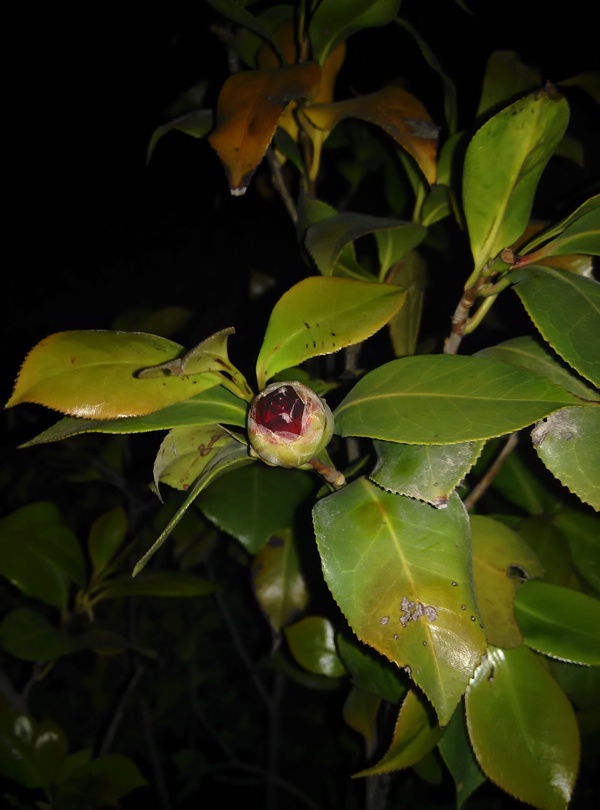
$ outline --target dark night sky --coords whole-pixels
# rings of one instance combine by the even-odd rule
[[[4,4],[4,192],[5,200],[4,309],[8,351],[3,364],[2,395],[7,394],[24,352],[49,332],[75,328],[112,328],[115,317],[133,308],[176,304],[199,310],[199,338],[230,323],[234,314],[237,328],[248,314],[242,294],[235,293],[235,267],[242,264],[266,270],[283,258],[295,236],[280,207],[264,201],[252,187],[244,199],[229,198],[221,165],[207,144],[172,133],[158,147],[150,167],[145,167],[145,150],[150,135],[173,96],[205,76],[213,77],[212,94],[228,71],[223,49],[206,28],[213,11],[203,2],[163,2],[79,0],[68,2],[13,0]],[[469,18],[454,3],[404,0],[403,11],[429,41],[456,81],[481,74],[490,39],[496,48],[517,49],[525,61],[539,66],[554,81],[598,65],[593,2],[471,2],[482,14]],[[372,53],[359,52],[360,36],[350,40],[349,86],[358,93],[376,88],[378,77],[411,73],[410,50],[398,48],[396,30],[382,35]],[[257,227],[275,235],[268,248],[257,237]],[[489,8],[496,9],[493,24]]]

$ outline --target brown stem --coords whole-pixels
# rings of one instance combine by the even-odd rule
[[[465,499],[464,504],[467,511],[471,511],[476,503],[482,496],[491,484],[510,454],[516,446],[518,441],[518,433],[515,432],[510,434],[504,446],[494,461],[485,474]]]
[[[463,337],[471,309],[478,294],[480,289],[487,280],[479,277],[473,285],[465,290],[452,318],[452,327],[451,332],[444,344],[444,354],[456,354]]]
[[[308,463],[311,467],[323,477],[329,483],[336,489],[342,488],[346,483],[345,476],[335,468],[322,462],[318,458],[313,458]]]

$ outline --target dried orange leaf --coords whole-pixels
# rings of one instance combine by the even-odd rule
[[[227,172],[230,189],[233,195],[244,194],[251,178],[264,156],[283,113],[290,103],[300,98],[312,98],[318,91],[321,74],[320,66],[315,61],[303,64],[268,70],[245,71],[231,76],[222,87],[218,102],[217,127],[209,137],[209,142],[221,159]]]
[[[306,106],[303,111],[311,124],[319,129],[329,132],[341,121],[347,118],[357,118],[381,127],[407,152],[412,156],[430,184],[434,183],[436,178],[436,151],[438,131],[424,107],[418,99],[400,87],[390,86],[367,95],[340,102]]]

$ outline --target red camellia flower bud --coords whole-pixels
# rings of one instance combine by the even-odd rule
[[[325,402],[306,386],[298,382],[278,382],[270,385],[257,395],[250,408],[248,419],[248,433],[252,452],[269,464],[291,468],[306,464],[327,446],[333,433],[333,415]]]

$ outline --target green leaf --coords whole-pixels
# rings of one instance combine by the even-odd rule
[[[153,467],[153,477],[157,492],[160,481],[179,490],[187,490],[199,476],[207,465],[219,450],[231,441],[229,433],[217,425],[177,428],[170,431],[163,440],[159,448]]]
[[[509,433],[529,425],[564,405],[579,404],[579,400],[564,390],[528,371],[493,360],[455,355],[411,356],[389,362],[370,372],[357,383],[335,411],[335,432],[342,436],[361,436],[411,444],[447,444],[480,440]]]
[[[498,345],[486,348],[477,352],[476,356],[492,358],[533,371],[545,377],[576,396],[588,400],[600,400],[600,393],[576,376],[559,361],[557,357],[549,353],[539,341],[529,336],[510,339]]]
[[[67,750],[67,741],[62,727],[46,719],[38,724],[29,716],[9,707],[4,701],[0,699],[0,775],[29,789],[47,788],[55,781],[56,775],[62,766]]]
[[[207,135],[213,127],[214,123],[214,115],[212,110],[208,109],[202,109],[188,112],[167,123],[156,128],[153,133],[149,142],[146,155],[146,163],[149,164],[155,149],[159,141],[170,131],[178,131],[199,139]]]
[[[517,593],[514,606],[516,618],[522,632],[526,644],[537,651],[564,661],[587,665],[600,665],[600,600],[568,588],[541,582],[525,582]]]
[[[538,454],[548,469],[572,492],[584,502],[590,504],[596,511],[600,511],[600,446],[598,440],[600,433],[600,408],[571,407],[562,409],[550,415],[532,430],[532,440]]]
[[[72,652],[73,646],[72,639],[52,625],[46,618],[31,608],[23,607],[12,611],[5,616],[0,627],[0,642],[8,654],[20,659],[30,661],[53,661]]]
[[[512,51],[496,51],[491,54],[488,59],[476,117],[480,118],[489,114],[518,96],[531,92],[543,84],[543,77],[539,71],[522,63],[517,53]]]
[[[507,649],[520,646],[523,642],[522,636],[514,615],[513,606],[515,596],[520,586],[520,579],[541,576],[543,571],[537,556],[520,536],[503,524],[491,518],[476,515],[471,517],[472,542],[473,546],[473,573],[475,584],[475,590],[488,641],[495,646],[501,646]]]
[[[262,549],[272,535],[293,525],[296,512],[314,488],[314,480],[311,474],[303,471],[269,466],[260,462],[230,472],[227,477],[217,481],[204,491],[197,502],[206,517],[222,530],[232,535],[252,554]]]
[[[298,664],[314,674],[330,677],[341,677],[346,675],[346,670],[337,652],[335,641],[335,632],[331,622],[320,616],[308,616],[289,626],[285,629],[284,633],[291,652]]]
[[[471,742],[483,772],[509,794],[533,806],[550,810],[564,810],[571,799],[578,769],[580,749],[579,731],[573,710],[566,696],[549,673],[543,661],[526,647],[510,650],[490,649],[466,693],[467,723]]]
[[[590,711],[596,709],[600,703],[600,667],[594,667],[582,666],[557,660],[552,659],[548,660],[549,670],[573,703],[576,709],[580,711]]]
[[[308,32],[312,48],[312,54],[322,65],[328,55],[338,44],[346,40],[354,33],[368,28],[381,26],[389,23],[396,17],[400,4],[400,0],[323,0],[318,6],[310,21]]]
[[[31,350],[21,368],[13,393],[6,406],[10,407],[23,402],[33,402],[71,415],[92,419],[108,419],[147,414],[191,397],[221,382],[219,374],[211,373],[187,377],[176,376],[151,379],[137,379],[136,374],[142,369],[175,359],[181,353],[182,347],[167,339],[143,333],[100,331],[72,331],[54,334],[44,339]]]
[[[283,63],[285,62],[277,41],[272,32],[271,27],[265,24],[261,19],[256,17],[246,10],[240,3],[235,0],[208,0],[211,6],[226,18],[245,29],[252,32],[258,36],[272,47],[278,55]]]
[[[485,637],[480,626],[470,575],[471,551],[467,515],[457,495],[451,496],[447,509],[442,511],[404,496],[389,494],[362,477],[319,502],[313,508],[313,521],[325,579],[335,599],[358,638],[406,670],[431,701],[442,725],[448,721],[485,649]]]
[[[585,215],[596,212],[600,206],[600,194],[590,197],[574,211],[562,220],[536,234],[534,238],[527,241],[519,247],[519,252],[523,254],[530,254],[545,243],[558,237],[567,229],[576,224],[579,219]]]
[[[600,283],[567,271],[549,267],[532,266],[515,271],[510,275],[517,281],[514,288],[535,325],[543,337],[558,354],[581,375],[600,388],[600,288]]]
[[[71,581],[83,587],[85,579],[85,561],[77,538],[63,522],[58,508],[51,502],[36,502],[21,508],[4,518],[0,519],[0,573],[25,594],[57,608],[66,609]]]
[[[411,689],[407,694],[400,709],[395,725],[393,738],[389,748],[381,760],[376,764],[360,772],[354,776],[371,776],[397,770],[415,765],[435,747],[442,735],[442,731],[438,724],[433,721],[424,699]]]
[[[560,234],[530,255],[526,257],[527,263],[538,263],[552,256],[561,256],[577,254],[600,255],[600,194],[597,199],[597,207],[581,215],[562,230]]]
[[[363,736],[368,745],[373,746],[375,742],[375,736],[377,725],[377,717],[382,701],[376,695],[353,686],[348,694],[344,703],[342,714],[345,723],[355,731]]]
[[[304,610],[309,600],[309,594],[302,571],[295,537],[291,528],[287,528],[273,535],[255,556],[252,565],[252,586],[258,602],[272,629],[278,633],[300,613]]]
[[[511,503],[519,507],[528,514],[533,515],[551,514],[559,506],[553,493],[548,490],[544,482],[540,479],[537,465],[532,465],[517,452],[513,451],[504,462],[493,480],[492,486],[499,492]]]
[[[563,507],[553,518],[553,522],[567,538],[572,559],[580,575],[595,588],[596,592],[600,594],[600,517]]]
[[[449,496],[468,473],[480,454],[483,447],[483,442],[472,442],[450,445],[407,445],[390,442],[375,441],[377,456],[376,465],[369,477],[380,486],[391,492],[419,499],[439,508],[446,507]]]
[[[465,159],[463,181],[463,201],[476,273],[504,248],[510,246],[524,231],[528,223],[535,193],[541,174],[565,132],[569,116],[568,104],[564,98],[549,86],[518,101],[496,114],[477,131],[469,144]]]
[[[400,357],[415,354],[421,322],[423,304],[427,280],[427,274],[425,262],[420,254],[415,251],[393,266],[386,280],[390,284],[398,286],[406,291],[406,297],[405,302],[401,309],[389,322],[389,332],[395,356]]]
[[[107,567],[121,547],[127,535],[128,529],[127,515],[122,507],[116,507],[103,514],[95,520],[90,530],[88,541],[88,550],[93,567],[95,577]]]
[[[246,426],[247,404],[221,386],[217,385],[189,399],[172,405],[148,415],[110,420],[90,420],[71,417],[66,417],[31,440],[20,446],[24,448],[44,443],[62,440],[66,438],[88,432],[116,434],[148,432],[190,426],[211,425],[216,423],[242,427]]]
[[[405,292],[387,285],[339,278],[309,277],[293,286],[277,302],[271,314],[262,346],[257,361],[256,373],[260,390],[277,371],[302,363],[309,358],[331,353],[364,340],[382,328],[401,307],[405,298]]]
[[[541,562],[543,573],[542,578],[544,582],[556,585],[567,585],[573,574],[573,570],[570,552],[564,534],[552,523],[550,518],[546,515],[534,514],[520,522],[518,533],[535,553]]]
[[[456,808],[460,810],[469,797],[486,779],[475,758],[469,741],[463,704],[457,708],[445,729],[443,735],[438,744],[438,748],[445,763],[451,774],[456,786]]]
[[[231,438],[231,442],[224,446],[211,460],[189,491],[184,501],[156,540],[136,564],[133,570],[133,576],[137,575],[168,538],[187,510],[203,489],[219,476],[239,465],[254,463],[249,457],[246,446]]]
[[[134,790],[147,784],[147,780],[142,776],[139,770],[132,760],[125,756],[117,754],[110,754],[90,761],[70,770],[67,778],[61,782],[59,795],[61,802],[60,806],[71,806],[74,797],[88,797],[88,802],[93,802],[93,806],[117,806],[122,798]]]
[[[119,599],[126,596],[179,597],[194,597],[203,596],[216,591],[216,586],[205,578],[189,574],[154,573],[135,578],[129,577],[121,577],[103,582],[94,592],[96,599]]]
[[[355,638],[351,641],[338,634],[336,641],[337,649],[354,686],[363,692],[371,694],[392,703],[400,703],[407,691],[400,672],[385,659],[373,652],[371,648],[364,645],[359,645]]]

